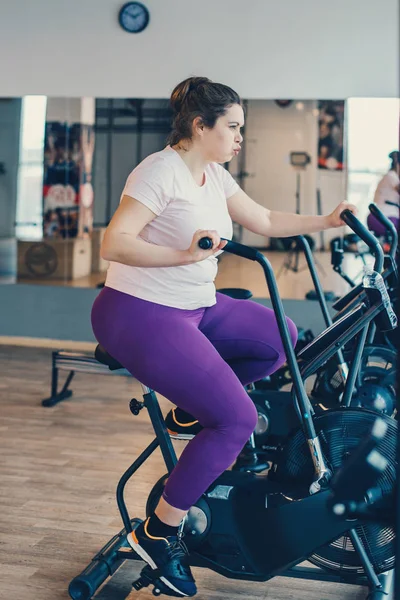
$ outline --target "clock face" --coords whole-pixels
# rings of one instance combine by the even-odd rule
[[[119,15],[119,20],[120,24],[125,31],[132,33],[138,33],[144,30],[147,26],[149,22],[149,13],[147,8],[142,4],[138,2],[127,2],[121,9]]]

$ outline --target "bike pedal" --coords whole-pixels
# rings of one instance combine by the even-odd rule
[[[153,569],[147,564],[142,570],[140,576],[137,580],[132,583],[132,587],[137,591],[139,591],[145,587],[152,585],[154,586],[152,592],[153,595],[158,597],[162,594],[169,596],[179,597],[181,598],[183,594],[175,593],[159,579],[162,572],[158,569]]]
[[[139,591],[145,587],[147,587],[148,583],[144,583],[142,579],[143,578],[140,578],[138,579],[132,583],[132,587],[137,591]]]
[[[147,564],[142,570],[140,576],[137,580],[132,583],[132,587],[137,591],[139,591],[145,587],[147,587],[151,584],[155,584],[158,577],[158,573],[157,576],[154,572],[154,576],[150,567]]]

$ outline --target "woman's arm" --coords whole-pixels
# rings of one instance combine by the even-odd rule
[[[232,196],[227,201],[228,210],[232,219],[247,229],[257,234],[267,237],[288,237],[303,234],[315,233],[329,228],[343,226],[344,222],[340,219],[340,215],[343,210],[347,208],[356,213],[356,207],[346,202],[341,202],[331,214],[323,216],[311,215],[300,215],[293,213],[286,213],[278,211],[272,211],[258,204],[249,197],[244,191],[240,189]]]
[[[144,267],[164,267],[186,265],[205,259],[219,251],[224,245],[215,231],[200,231],[195,233],[190,248],[186,250],[182,250],[155,245],[138,239],[140,233],[146,225],[158,216],[141,203],[130,196],[124,195],[105,233],[101,248],[101,256],[104,260],[116,262],[131,266]],[[207,251],[199,249],[198,244],[199,238],[207,236],[214,240],[213,248]]]

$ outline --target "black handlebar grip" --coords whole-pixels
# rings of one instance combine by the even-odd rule
[[[198,246],[203,250],[208,250],[212,248],[213,244],[213,242],[211,238],[206,237],[199,239]]]
[[[387,217],[379,208],[376,204],[372,203],[368,207],[372,215],[373,215],[380,221],[382,225],[388,229],[392,229],[390,224],[392,223]]]
[[[349,209],[345,209],[340,216],[343,221],[367,244],[375,258],[374,270],[380,273],[383,267],[384,257],[382,247],[377,239],[359,220]]]
[[[242,244],[221,238],[221,241],[227,241],[227,243],[223,250],[229,253],[234,254],[241,257],[255,261],[260,257],[260,253],[255,249]],[[199,240],[198,244],[200,248],[204,250],[208,250],[212,248],[212,241],[209,237],[204,237]]]
[[[372,249],[376,248],[374,247],[379,244],[378,240],[373,235],[359,220],[349,209],[345,209],[340,216],[343,221]]]
[[[398,232],[396,227],[392,221],[386,216],[376,204],[372,203],[368,206],[371,213],[386,229],[388,236],[390,239],[390,247],[389,254],[395,259],[398,243]]]

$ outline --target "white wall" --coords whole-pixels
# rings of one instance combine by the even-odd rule
[[[399,37],[398,0],[337,0],[333,2],[286,0],[275,2],[264,0],[200,0],[143,0],[152,13],[149,28],[138,35],[128,34],[121,30],[117,22],[117,13],[124,0],[17,0],[2,3],[0,23],[0,96],[22,96],[28,94],[41,94],[51,96],[140,97],[167,97],[175,83],[192,74],[200,74],[228,83],[246,98],[344,98],[352,96],[396,97],[399,89],[398,44]]]
[[[302,101],[303,110],[296,109],[297,101],[285,109],[280,108],[273,100],[254,100],[249,102],[246,118],[245,143],[245,169],[250,175],[244,182],[245,191],[256,201],[270,209],[293,213],[296,209],[297,172],[290,164],[289,156],[291,151],[305,151],[311,156],[311,162],[305,170],[300,171],[300,214],[317,214],[317,186],[320,190],[322,207],[324,215],[332,211],[345,197],[345,174],[341,172],[328,172],[317,168],[318,124],[318,117],[315,113],[317,101]],[[264,247],[268,245],[268,240],[246,231],[243,236],[243,243]],[[237,168],[236,164],[232,164],[231,173],[235,176]],[[331,232],[325,234],[325,243],[333,236]]]
[[[81,123],[91,125],[95,123],[95,99],[90,97],[82,98],[58,98],[53,97],[47,98],[46,117],[46,121],[58,121],[63,123],[66,122],[70,124],[77,123]]]

